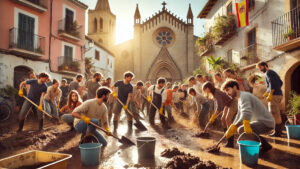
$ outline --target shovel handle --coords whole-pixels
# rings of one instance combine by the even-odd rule
[[[108,134],[108,132],[106,130],[92,122],[90,122],[91,125],[99,129],[105,133],[106,135],[111,136],[119,140],[120,140],[117,136]]]
[[[226,138],[225,135],[225,133],[223,136],[218,142],[215,146],[216,147],[218,147],[221,142]]]
[[[211,124],[209,120],[205,127],[203,131],[204,132],[205,132],[210,124]],[[221,114],[223,113],[219,113],[216,118],[218,118],[220,115]]]
[[[156,111],[160,111],[160,110],[151,100],[150,104],[156,109],[158,110]],[[168,119],[168,117],[163,114],[159,114],[161,115]],[[146,99],[148,99],[143,95],[141,96]]]
[[[115,99],[124,107],[125,106],[121,100],[117,97]],[[135,116],[133,114],[129,109],[128,107],[126,111],[133,117]]]
[[[37,106],[35,103],[25,96],[23,96],[25,99],[37,108],[38,108],[38,104]],[[43,110],[40,111],[49,117],[52,118],[54,117]]]

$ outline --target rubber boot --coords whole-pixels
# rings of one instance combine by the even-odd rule
[[[166,121],[164,116],[160,115],[160,119],[162,123],[163,128],[165,129],[169,129],[172,127],[169,126],[167,121]]]
[[[113,121],[114,130],[113,131],[115,134],[117,131],[118,125],[118,121]]]
[[[275,137],[281,137],[282,131],[282,129],[281,124],[276,124],[275,127],[275,129],[273,133],[268,136]]]
[[[227,142],[224,146],[230,148],[234,148],[234,136],[233,136],[229,138],[228,137]]]
[[[261,142],[260,153],[259,151],[259,156],[262,156],[264,154],[268,151],[272,149],[272,146],[268,143],[264,137],[260,136],[259,137]]]
[[[17,132],[21,132],[23,129],[24,124],[24,120],[20,120],[19,123],[19,128]]]
[[[43,130],[43,119],[42,119],[40,120],[39,121],[39,131]]]
[[[132,130],[133,121],[128,121],[128,132],[131,132]]]

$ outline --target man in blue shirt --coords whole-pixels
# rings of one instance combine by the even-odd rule
[[[21,82],[19,90],[19,93],[18,93],[20,97],[23,97],[23,87],[27,84],[28,84],[30,85],[30,89],[27,97],[37,105],[39,105],[38,108],[34,107],[29,101],[25,100],[22,106],[21,110],[19,114],[19,127],[18,132],[22,131],[27,113],[30,108],[38,115],[39,125],[39,130],[42,130],[43,128],[43,116],[42,112],[38,112],[38,110],[40,111],[43,109],[42,106],[44,96],[47,91],[47,87],[46,83],[49,77],[50,76],[46,73],[42,73],[38,75],[38,79],[32,79],[25,81]]]
[[[280,137],[282,133],[282,121],[280,113],[280,106],[282,99],[283,96],[281,88],[283,84],[283,83],[278,74],[274,71],[270,69],[269,68],[267,63],[265,62],[259,62],[257,66],[259,70],[265,73],[266,77],[266,82],[267,92],[263,95],[266,97],[268,104],[269,111],[271,112],[275,120],[276,125],[275,126],[275,132],[272,134],[270,135],[273,136]]]

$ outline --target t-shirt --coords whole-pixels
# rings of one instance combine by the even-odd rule
[[[68,96],[69,90],[69,86],[67,85],[65,86],[60,86],[60,90],[62,91],[62,97],[65,98]]]
[[[218,111],[222,111],[223,110],[225,106],[230,107],[232,100],[232,98],[227,95],[227,94],[223,92],[218,89],[216,89],[214,95],[214,99],[216,104],[216,108]]]
[[[72,81],[70,84],[70,88],[69,86],[71,92],[73,90],[78,90],[80,87],[79,83],[75,81]]]
[[[173,100],[172,94],[173,96],[173,90],[172,89],[168,89],[166,92],[167,98],[166,96],[166,101],[164,102],[164,106],[168,106],[168,105],[172,104],[172,98]]]
[[[86,83],[87,93],[87,99],[92,99],[96,97],[96,93],[97,89],[102,85],[98,82],[93,82],[92,80],[88,80]]]
[[[241,124],[243,120],[256,121],[261,122],[270,128],[274,128],[275,124],[275,122],[273,117],[271,114],[262,103],[258,98],[248,92],[240,92],[240,97],[238,100],[238,111],[237,116],[235,119],[234,125],[235,124],[239,123]]]
[[[102,125],[107,125],[108,123],[107,113],[107,108],[105,104],[103,102],[101,105],[97,102],[96,98],[94,98],[86,101],[79,106],[75,108],[73,112],[79,113],[82,115],[84,115],[90,118],[94,118],[100,120]],[[76,118],[74,120],[74,126],[81,120]]]
[[[52,86],[48,87],[47,92],[45,95],[45,99],[52,102],[53,104],[54,102],[55,97],[57,101],[58,100],[59,100],[61,96],[61,91],[58,87],[56,90],[53,88],[53,84]]]
[[[38,84],[38,80],[34,79],[29,79],[31,80],[27,80],[26,83],[30,85],[30,89],[28,94],[28,98],[38,105],[39,105],[40,99],[41,96],[43,92],[46,93],[47,91],[47,85],[45,83],[41,84]]]
[[[273,95],[282,95],[280,96],[284,95],[282,93],[281,87],[283,83],[279,76],[276,72],[272,70],[268,70],[266,73],[266,85],[268,93],[270,93],[274,88],[274,92]]]
[[[121,99],[119,100],[123,102],[123,104],[126,104],[128,98],[128,94],[133,92],[133,87],[130,83],[126,84],[123,84],[125,83],[121,80],[118,81],[113,85],[118,88],[118,98]]]

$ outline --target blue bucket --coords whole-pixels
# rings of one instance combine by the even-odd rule
[[[81,144],[79,145],[81,157],[81,160],[84,165],[98,165],[100,160],[100,153],[102,145],[103,144],[97,143],[88,143],[84,144]]]
[[[300,140],[300,125],[286,125],[286,127],[287,135],[288,139],[295,139]]]
[[[259,152],[261,144],[261,143],[257,141],[247,140],[240,140],[241,136],[245,134],[244,132],[239,138],[238,141],[240,156],[241,162],[246,165],[249,166],[253,166],[257,165],[258,162]],[[260,140],[258,136],[255,134],[258,138]]]

